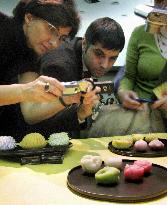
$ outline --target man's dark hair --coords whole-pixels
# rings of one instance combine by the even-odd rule
[[[167,2],[167,0],[154,0],[154,6],[158,8],[166,8]]]
[[[155,4],[158,3],[164,3],[166,1],[164,0],[154,0]]]
[[[78,30],[80,21],[79,19],[78,12],[77,12],[72,0],[68,1],[66,0],[64,3],[60,4],[52,4],[50,3],[46,4],[42,4],[37,0],[32,0],[27,2],[25,1],[20,1],[17,5],[15,9],[13,11],[14,19],[19,23],[23,24],[24,22],[24,18],[26,13],[30,13],[35,16],[39,18],[43,19],[47,21],[56,27],[71,27],[72,29],[69,35],[72,39],[75,36]]]
[[[118,23],[114,20],[108,17],[103,17],[105,18],[100,18],[92,22],[87,29],[85,36],[86,41],[88,46],[92,44],[93,45],[97,44],[95,43],[100,43],[104,49],[105,48],[111,50],[120,50],[120,51],[124,48],[125,40],[124,32],[123,32],[122,28],[119,23]]]

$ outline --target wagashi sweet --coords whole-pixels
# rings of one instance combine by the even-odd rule
[[[144,168],[140,166],[133,164],[132,165],[126,164],[125,168],[124,169],[124,176],[126,180],[133,181],[138,181],[143,179],[144,173]]]
[[[95,173],[100,169],[102,164],[102,160],[100,156],[86,155],[82,157],[80,162],[81,164],[81,166],[84,172],[91,173]]]
[[[153,140],[149,143],[149,147],[153,150],[163,150],[164,149],[164,145],[160,140],[156,139],[154,140]]]
[[[140,166],[140,167],[144,168],[144,173],[147,174],[151,172],[152,168],[152,163],[146,160],[136,160],[135,162],[134,160],[134,165]]]
[[[112,140],[112,145],[114,148],[121,149],[129,149],[133,144],[133,140],[128,140],[130,139],[126,140],[128,139],[116,139]]]
[[[0,150],[10,150],[15,148],[16,146],[16,142],[14,138],[10,136],[0,136]]]
[[[132,134],[132,138],[134,142],[141,140],[145,139],[144,138],[144,135],[142,134]]]
[[[32,133],[28,134],[25,136],[24,137],[20,143],[18,144],[24,149],[35,149],[42,148],[46,146],[47,142],[44,137],[44,136],[39,133]]]
[[[103,168],[98,171],[95,175],[95,179],[97,183],[106,185],[110,184],[114,184],[119,182],[120,176],[120,170],[114,167],[109,167],[107,166]]]
[[[143,151],[143,152],[147,150],[148,149],[148,145],[147,142],[141,139],[141,140],[136,141],[134,145],[134,149],[137,151]]]
[[[51,134],[48,140],[48,144],[51,146],[67,145],[69,144],[69,138],[68,133],[64,132],[60,132],[62,133],[57,133]]]
[[[120,169],[122,168],[122,159],[118,157],[107,157],[104,161],[104,165],[107,166],[114,167]]]
[[[157,139],[157,135],[153,133],[149,133],[151,134],[145,134],[145,136],[144,140],[149,143],[150,142],[155,139]]]

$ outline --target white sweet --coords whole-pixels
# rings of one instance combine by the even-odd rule
[[[83,171],[89,173],[95,173],[100,169],[102,164],[102,160],[100,156],[86,155],[82,157],[80,162],[82,167]]]
[[[113,157],[109,157],[105,159],[104,162],[105,166],[115,167],[116,168],[121,169],[122,167],[122,159],[121,158]]]

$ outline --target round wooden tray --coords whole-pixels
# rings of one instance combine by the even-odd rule
[[[151,174],[148,176],[144,177],[143,181],[139,183],[134,183],[125,181],[123,174],[123,171],[121,171],[121,175],[119,183],[115,185],[108,186],[104,186],[96,184],[95,177],[92,175],[85,174],[82,169],[80,165],[72,169],[69,173],[67,179],[67,184],[70,189],[71,190],[75,193],[84,196],[88,198],[92,198],[100,200],[113,201],[129,202],[133,202],[149,200],[167,193],[167,170],[166,168],[159,165],[153,164],[153,168]],[[123,167],[127,164],[131,164],[135,161],[133,160],[123,160]]]
[[[149,149],[145,152],[141,152],[137,151],[132,147],[126,150],[123,150],[117,149],[112,146],[112,142],[111,141],[108,145],[108,149],[112,152],[116,154],[122,155],[123,156],[138,157],[148,157],[146,158],[153,157],[158,157],[167,156],[167,140],[165,139],[158,139],[161,140],[164,144],[164,148],[163,150],[155,151],[152,150],[148,148]]]

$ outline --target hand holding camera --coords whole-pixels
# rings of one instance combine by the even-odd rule
[[[100,87],[97,87],[97,86],[92,90],[90,86],[87,90],[87,92],[82,94],[82,102],[79,107],[78,110],[78,118],[81,122],[82,121],[86,118],[92,114],[92,110],[94,106],[95,107],[98,103],[99,105],[100,99],[100,98],[97,94],[101,91]]]
[[[61,83],[63,84],[65,88],[63,92],[63,101],[68,105],[74,103],[80,104],[78,110],[78,118],[82,121],[86,118],[92,114],[92,108],[96,106],[100,102],[100,98],[98,94],[112,94],[114,91],[114,83],[111,81],[105,81],[95,82],[91,79],[84,79],[80,81],[65,82]],[[70,101],[69,99],[70,97]],[[78,100],[79,98],[79,102]]]
[[[97,85],[99,85],[98,83],[94,83],[92,79],[86,79],[79,81],[65,82],[62,84],[66,87],[65,88],[63,92],[63,101],[65,101],[61,104],[68,104],[69,106],[69,98],[71,99],[75,99],[74,98],[78,100],[78,95],[79,97],[79,102],[76,101],[75,103],[79,104],[77,113],[78,115],[78,119],[81,121],[85,120],[85,118],[86,118],[92,114],[92,108],[98,104],[100,99],[100,98],[98,95],[101,91],[102,90],[102,92],[108,92],[108,88],[109,86],[109,91],[111,86],[108,82],[108,86],[109,85],[107,88],[106,83],[101,83],[99,84],[104,86],[103,87],[102,89]],[[70,101],[73,102],[72,100]],[[77,99],[76,97],[77,95]]]
[[[95,82],[91,79],[86,79],[79,81],[65,82],[61,83],[65,86],[65,91],[64,89],[63,94],[64,96],[75,95],[77,93],[86,93],[89,86],[92,84],[92,88],[93,90],[96,86],[101,88],[100,94],[106,93],[110,94],[114,92],[114,85],[112,81],[105,81]]]

